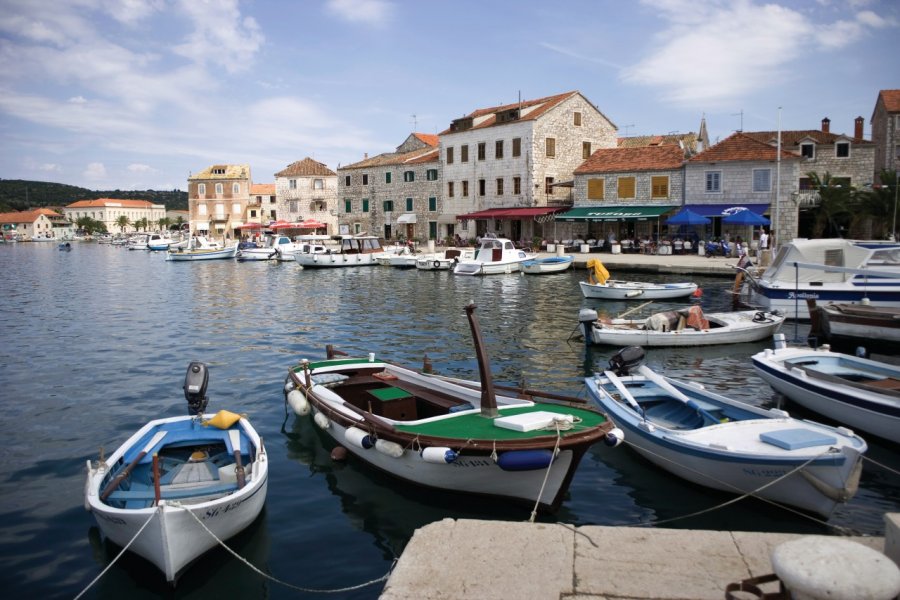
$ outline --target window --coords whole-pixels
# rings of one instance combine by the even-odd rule
[[[619,177],[617,181],[617,195],[619,199],[635,199],[635,177],[630,176],[628,177]]]
[[[496,181],[496,195],[500,196],[503,195],[504,191],[504,182],[503,178],[497,178]]]
[[[555,138],[547,137],[545,143],[546,157],[550,158],[556,156],[555,147]]]
[[[771,169],[754,169],[752,176],[752,192],[767,192],[771,191]]]
[[[450,181],[452,182],[448,182],[448,197],[454,197],[454,182]]]
[[[413,198],[406,198],[406,212],[410,212],[414,210],[413,205]]]
[[[839,142],[835,144],[835,156],[838,158],[848,158],[850,155],[850,146],[849,142]]]
[[[460,161],[466,163],[464,162],[468,162],[468,145],[462,145],[461,148],[460,157]]]
[[[362,185],[368,185],[368,174],[363,174],[362,177]]]
[[[362,212],[369,212],[369,200],[368,198],[364,198],[363,200],[362,198]]]
[[[651,178],[651,197],[655,199],[665,199],[669,197],[669,176],[655,176]]]
[[[432,212],[436,211],[437,210],[436,201],[436,197],[429,197],[428,204],[428,210]]]
[[[351,213],[352,211],[352,200],[348,199],[345,199],[345,213]]]
[[[467,180],[463,180],[465,181],[462,181],[462,197],[468,197],[469,195],[469,183]]]
[[[297,188],[297,183],[296,179],[293,179],[289,180],[289,189],[291,189],[292,190]]]
[[[705,173],[705,191],[708,193],[717,193],[721,192],[721,171],[709,171]]]
[[[605,180],[602,178],[593,178],[588,180],[587,185],[587,198],[590,200],[604,200],[604,194]]]
[[[591,142],[585,141],[582,145],[582,159],[586,159],[590,158],[591,154]]]
[[[351,184],[351,177],[350,175],[346,175],[345,178],[345,186],[349,187]]]
[[[495,143],[495,159],[502,159],[504,155],[504,140],[497,140]]]
[[[383,201],[383,211],[387,213],[388,212],[393,212],[393,201],[391,200],[387,200]]]
[[[297,200],[290,200],[288,203],[288,209],[290,213],[294,214],[298,213],[299,209],[299,201]]]
[[[232,187],[232,194],[237,196],[240,192],[240,184],[236,183],[234,183]]]
[[[222,183],[219,183],[215,184],[215,191],[217,195],[219,195],[223,194],[224,188]]]
[[[206,184],[202,183],[198,185],[198,195],[201,196],[205,196],[206,192]]]
[[[483,161],[486,157],[486,144],[483,142],[477,144],[477,160]]]
[[[544,190],[546,194],[551,195],[553,192],[553,186],[554,178],[552,177],[545,177],[545,183]]]
[[[220,218],[224,218],[225,214],[224,204],[218,202],[215,206],[215,212],[216,216]]]
[[[521,156],[521,138],[513,138],[512,143],[512,156],[517,157]]]
[[[811,143],[802,143],[801,146],[801,157],[808,159],[815,159],[815,145]]]
[[[486,183],[485,179],[479,179],[478,182],[478,192],[479,196],[484,196],[486,193]]]
[[[385,172],[385,182],[386,184],[390,184],[392,181],[392,173],[390,172]]]
[[[404,171],[403,176],[404,182],[413,182],[415,179],[415,175],[414,171]]]
[[[582,114],[583,113],[575,111],[573,115],[573,122],[574,126],[581,126],[582,124]]]
[[[799,178],[799,183],[798,187],[800,191],[810,191],[814,189],[811,180],[808,176]]]
[[[436,181],[438,177],[438,170],[436,169],[428,169],[426,172],[426,179],[429,181]]]
[[[516,175],[513,179],[513,193],[517,195],[521,195],[521,177],[517,176]]]
[[[236,202],[232,204],[232,214],[238,215],[241,214],[242,210],[240,202]]]
[[[198,214],[201,215],[207,215],[207,205],[205,204],[201,204],[199,205],[198,206]]]
[[[446,163],[449,164],[453,164],[454,160],[454,148],[449,146],[446,150]]]

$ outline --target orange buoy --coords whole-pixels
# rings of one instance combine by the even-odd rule
[[[698,287],[692,294],[693,299],[694,298],[698,298],[702,297],[703,293],[702,288]]]
[[[332,449],[330,456],[333,461],[345,461],[347,454],[347,449],[341,446],[337,446]]]

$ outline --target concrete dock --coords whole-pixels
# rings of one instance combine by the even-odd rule
[[[722,600],[727,585],[774,572],[770,557],[779,544],[808,536],[792,534],[595,526],[446,519],[418,529],[404,551],[382,593],[381,600],[458,600],[474,598],[481,600],[610,600],[615,599]],[[900,561],[900,514],[886,515],[886,537],[844,537],[885,554],[896,563]],[[778,581],[761,586],[765,593],[778,592]]]

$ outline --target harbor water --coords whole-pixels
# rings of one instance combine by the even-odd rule
[[[246,414],[264,439],[270,460],[269,499],[260,520],[228,543],[238,558],[220,547],[203,556],[171,590],[158,570],[127,552],[85,593],[85,598],[378,598],[385,576],[417,528],[444,518],[528,520],[532,508],[419,489],[372,470],[352,459],[334,464],[328,442],[307,419],[286,412],[282,390],[287,369],[301,358],[324,358],[326,343],[354,356],[375,355],[405,365],[421,366],[427,354],[436,372],[477,379],[477,365],[463,306],[474,300],[496,381],[584,397],[583,378],[603,369],[616,348],[586,347],[576,331],[578,311],[587,306],[614,316],[639,304],[583,299],[578,284],[584,270],[545,276],[506,275],[464,278],[450,273],[371,267],[303,271],[296,263],[218,261],[173,263],[160,254],[89,243],[74,244],[70,252],[59,252],[55,245],[20,243],[0,246],[3,301],[0,305],[0,396],[5,413],[0,425],[0,550],[5,562],[1,577],[5,597],[73,598],[114,560],[121,549],[103,540],[83,500],[86,461],[113,450],[148,419],[186,414],[182,385],[188,362],[198,360],[210,365],[209,411],[224,409]],[[659,470],[623,447],[596,446],[585,456],[559,513],[538,518],[563,523],[774,532],[884,534],[883,512],[900,510],[900,458],[897,447],[868,437],[869,449],[858,494],[825,522],[750,498],[716,509],[734,496],[694,486]],[[696,380],[713,390],[756,405],[782,405],[795,416],[820,419],[782,400],[755,374],[748,357],[772,344],[765,342],[694,349],[649,349],[647,363],[671,376]],[[731,309],[730,279],[698,277],[705,312]],[[805,339],[807,326],[785,324],[787,338]],[[664,281],[684,281],[684,275],[666,275]],[[658,309],[685,305],[659,302]],[[275,583],[274,577],[302,590]]]

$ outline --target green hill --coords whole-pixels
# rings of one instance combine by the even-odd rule
[[[163,205],[169,210],[188,210],[187,192],[178,190],[166,191],[147,190],[143,191],[127,190],[97,191],[59,183],[22,180],[8,180],[0,179],[0,212],[18,211],[50,206],[64,206],[79,200],[106,198],[144,200]]]

